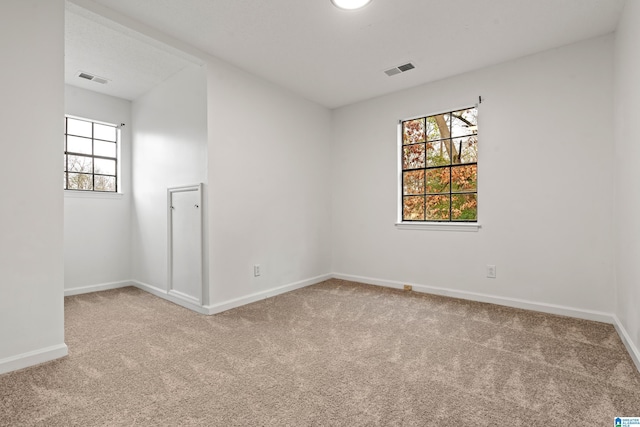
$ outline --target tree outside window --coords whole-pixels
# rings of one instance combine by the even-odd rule
[[[473,222],[477,222],[477,168],[478,162],[477,107],[470,108],[407,120],[401,122],[402,132],[401,160],[402,166],[402,221]]]
[[[70,190],[104,192],[117,192],[117,148],[119,131],[116,126],[78,118],[66,117],[65,122],[64,184],[64,190]]]

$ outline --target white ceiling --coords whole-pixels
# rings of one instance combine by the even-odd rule
[[[335,8],[329,0],[96,0],[100,5],[109,8],[328,107],[333,108],[600,35],[614,32],[625,0],[374,0],[361,11],[346,11]],[[127,38],[91,26],[80,16],[74,14],[68,23],[67,52],[73,73],[78,68],[113,80],[113,88],[122,76],[124,86],[130,84],[141,68],[157,72],[157,80],[181,67],[179,62],[168,60],[160,51],[136,52]],[[382,71],[409,61],[417,67],[413,70],[389,77]],[[101,60],[101,55],[111,55],[107,60]],[[124,97],[131,98],[135,90]]]
[[[172,75],[193,63],[173,53],[169,47],[145,38],[142,35],[72,4],[67,4],[65,16],[65,83],[121,98],[132,100],[143,94]],[[77,77],[80,71],[108,79],[108,83],[104,85]]]

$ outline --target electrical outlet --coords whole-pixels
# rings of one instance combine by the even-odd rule
[[[404,285],[404,290],[407,291],[412,291],[412,285]]]
[[[486,277],[489,278],[496,278],[496,266],[494,265],[487,265],[486,268]]]
[[[259,264],[255,264],[257,265],[254,265],[254,276],[256,277],[261,275],[261,268]]]

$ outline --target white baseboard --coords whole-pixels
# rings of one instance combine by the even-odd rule
[[[172,289],[167,292],[168,294],[176,297],[191,303],[199,306],[202,305],[200,301],[198,299],[191,296],[185,293],[178,291],[174,289]]]
[[[133,283],[128,280],[126,281],[122,281],[105,283],[67,289],[64,290],[64,296],[69,296],[87,293],[108,290],[120,288],[129,286],[133,286]]]
[[[135,280],[130,281],[131,285],[171,302],[201,314],[209,314],[206,308],[198,304],[191,301],[190,299],[182,298],[174,292],[165,290],[152,285]]]
[[[500,305],[517,308],[613,324],[637,368],[640,372],[640,351],[634,344],[625,328],[615,314],[519,299],[417,284],[338,273],[333,273],[319,276],[285,285],[207,306],[202,306],[186,298],[182,298],[174,292],[167,291],[145,283],[134,280],[115,282],[75,288],[65,289],[65,296],[119,288],[129,286],[134,286],[140,289],[199,313],[209,315],[218,313],[271,297],[322,282],[329,279],[333,278],[392,288],[402,289],[407,284],[412,285],[413,291]],[[0,360],[0,374],[56,359],[68,355],[68,350],[65,343]]]
[[[570,317],[607,323],[613,325],[625,346],[636,367],[640,372],[640,351],[634,344],[625,328],[615,314],[545,303],[535,302],[525,300],[450,289],[416,284],[337,273],[333,273],[332,277],[339,279],[393,288],[403,289],[405,284],[411,285],[414,291],[469,300],[488,303]]]
[[[214,314],[304,287],[313,285],[332,278],[345,280],[392,288],[403,289],[404,285],[410,284],[414,291],[506,306],[601,322],[611,324],[617,324],[613,314],[604,312],[575,308],[564,306],[485,294],[417,284],[338,273],[332,273],[318,276],[278,287],[210,305],[202,306],[190,297],[181,297],[176,291],[168,291],[149,284],[134,280],[115,282],[65,290],[65,296],[119,288],[129,286],[133,286],[157,296],[203,314]]]
[[[211,315],[287,292],[322,282],[331,278],[332,274],[325,274],[308,279],[285,285],[226,301],[210,305],[205,306],[198,304],[196,300],[188,296],[181,296],[180,292],[172,291],[168,291],[146,283],[135,280],[109,283],[69,289],[65,290],[65,296],[73,295],[119,288],[129,286],[133,286],[169,301],[202,314]]]
[[[613,323],[620,337],[631,357],[637,368],[640,372],[640,350],[636,347],[628,333],[616,315],[613,315],[614,323]]]
[[[1,374],[25,368],[57,359],[68,355],[68,349],[65,343],[48,347],[24,353],[6,358],[0,360],[0,374]]]
[[[331,278],[332,274],[326,274],[308,279],[285,285],[233,299],[210,305],[202,306],[193,302],[186,298],[182,298],[174,292],[161,289],[152,285],[134,280],[129,282],[133,286],[174,303],[202,314],[210,315],[215,314],[248,304],[297,289],[316,284]]]
[[[215,314],[261,300],[298,289],[316,284],[332,278],[332,274],[325,274],[308,279],[277,287],[245,296],[229,300],[211,305],[205,306],[209,314]]]
[[[601,322],[610,324],[614,323],[613,315],[609,313],[597,311],[581,309],[558,305],[531,301],[514,298],[496,296],[485,294],[424,285],[358,276],[338,273],[333,273],[334,278],[381,286],[402,289],[406,283],[412,286],[413,291],[469,300],[473,301],[482,302],[535,311]]]
[[[69,289],[65,289],[64,294],[66,296],[116,289],[131,286],[136,287],[152,294],[203,314],[207,314],[207,310],[206,310],[192,298],[187,296],[182,297],[178,292],[161,289],[152,285],[135,280],[127,280],[125,281],[113,282],[74,288]]]

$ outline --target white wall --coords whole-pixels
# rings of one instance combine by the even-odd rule
[[[638,162],[640,158],[640,135],[638,131],[640,112],[640,84],[638,80],[640,73],[640,52],[637,47],[640,36],[640,1],[627,1],[616,35],[615,64],[615,102],[614,106],[615,128],[615,178],[616,200],[613,208],[616,221],[616,314],[627,332],[636,349],[640,349],[640,262],[640,194],[638,190],[640,179],[640,168]]]
[[[0,3],[0,50],[3,64],[0,68],[0,90],[3,102],[0,124],[2,128],[3,161],[0,170],[0,193],[3,199],[0,220],[0,373],[65,355],[63,321],[63,191],[61,185],[61,153],[63,137],[64,93],[63,85],[64,25],[64,4],[62,0],[5,0]]]
[[[609,313],[613,311],[612,170],[612,64],[613,40],[611,36],[586,41],[335,110],[334,115],[333,166],[330,174],[333,178],[333,270],[337,273],[451,289]],[[483,229],[476,233],[401,230],[395,229],[397,202],[397,124],[399,119],[444,111],[474,104],[481,94],[484,100],[479,109],[479,219]],[[497,265],[497,279],[486,279],[485,264]]]
[[[133,137],[132,162],[133,186],[132,231],[132,271],[133,279],[162,290],[167,291],[167,188],[207,182],[207,85],[205,71],[195,66],[181,71],[133,102],[132,107]]]
[[[251,295],[261,294],[278,287],[292,285],[330,273],[330,138],[330,114],[329,110],[214,59],[208,61],[209,190],[210,210],[209,218],[211,305],[219,305],[233,300],[247,302]],[[261,264],[262,276],[253,277],[253,264]]]
[[[126,123],[121,129],[120,176],[119,195],[82,193],[66,191],[64,200],[65,290],[80,288],[124,281],[131,279],[131,215],[130,211],[131,205],[131,101],[109,96],[67,85],[65,89],[65,114],[116,124]]]

